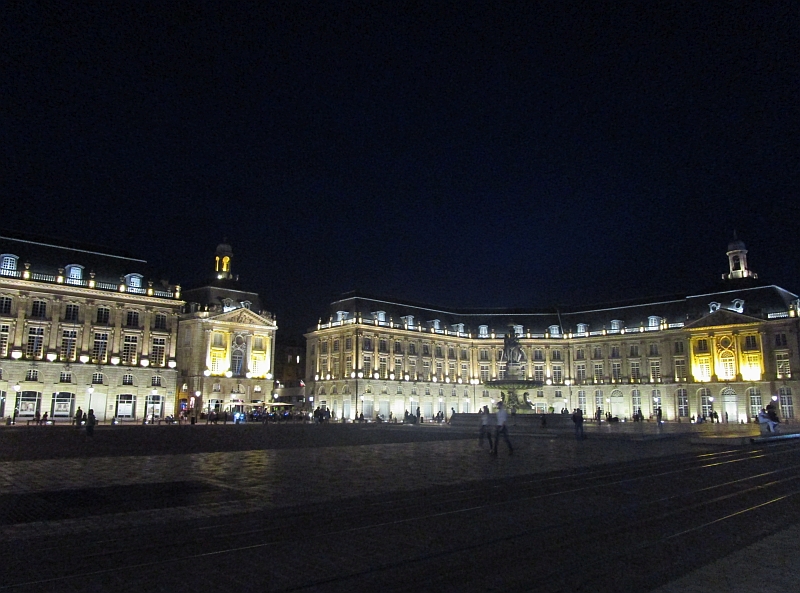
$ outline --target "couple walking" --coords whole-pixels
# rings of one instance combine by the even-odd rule
[[[495,420],[494,440],[492,437],[491,416],[488,406],[484,406],[481,412],[481,427],[479,435],[479,444],[482,448],[484,438],[488,438],[491,454],[497,455],[497,449],[501,435],[508,447],[509,455],[513,455],[513,448],[509,440],[507,426],[508,415],[505,409],[503,402],[498,402],[498,409]]]

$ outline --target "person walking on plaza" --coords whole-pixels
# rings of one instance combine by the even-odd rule
[[[583,425],[584,421],[582,409],[580,408],[576,408],[573,414],[572,419],[574,426],[576,439],[580,441],[585,439],[584,429]]]
[[[509,439],[507,427],[508,416],[503,403],[502,401],[498,403],[498,410],[496,416],[495,438],[494,447],[492,451],[493,455],[497,455],[500,437],[502,435],[508,447],[509,455],[513,455],[513,448]]]
[[[74,422],[77,427],[80,427],[83,419],[83,412],[82,410],[79,406],[74,417]]]
[[[86,417],[86,432],[87,436],[92,437],[94,431],[94,427],[96,423],[96,418],[93,409],[89,409],[88,415]]]
[[[479,447],[483,448],[484,437],[488,439],[490,451],[493,451],[493,443],[490,425],[490,413],[487,405],[480,411],[481,421],[481,425],[479,435]]]

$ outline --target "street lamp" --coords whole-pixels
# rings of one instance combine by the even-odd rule
[[[94,391],[94,387],[91,384],[87,386],[88,400],[87,413],[92,407],[92,395]]]
[[[713,396],[709,396],[708,401],[709,399],[710,408],[710,412],[711,422],[714,423],[714,413],[713,406],[714,398]]]

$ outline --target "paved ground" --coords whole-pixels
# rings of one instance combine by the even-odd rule
[[[71,427],[11,427],[0,431],[0,566],[23,566],[4,562],[17,550],[36,550],[53,543],[51,554],[65,553],[58,542],[138,529],[156,530],[177,521],[216,524],[248,516],[296,514],[304,509],[353,509],[404,496],[422,496],[431,491],[446,495],[492,483],[514,484],[528,476],[549,474],[562,476],[612,464],[617,468],[662,459],[665,468],[683,456],[717,451],[759,433],[756,426],[696,425],[630,425],[587,427],[588,440],[578,444],[568,430],[512,428],[515,455],[492,457],[478,448],[473,427],[433,425],[413,426],[337,425],[101,427],[91,439]],[[786,591],[781,576],[764,581],[763,572],[798,576],[797,566],[785,560],[800,558],[798,527],[788,523],[786,533],[773,534],[751,547],[700,569],[698,576],[682,572],[659,591],[682,591],[702,583],[702,591]],[[76,583],[53,574],[46,589],[18,571],[4,574],[0,568],[0,590],[16,584],[25,590],[104,590],[92,579]],[[762,547],[774,545],[772,537],[781,545],[780,569],[743,570],[765,554]],[[30,562],[42,564],[41,575],[48,575],[48,561],[31,557]],[[736,579],[707,579],[710,570]],[[312,590],[327,590],[321,584]]]

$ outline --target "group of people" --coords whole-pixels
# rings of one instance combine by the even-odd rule
[[[331,419],[331,413],[327,406],[324,410],[318,406],[313,413],[313,418],[315,422],[321,424],[325,422],[329,422]]]
[[[484,438],[488,438],[490,454],[497,455],[499,442],[502,436],[508,448],[509,455],[513,455],[513,448],[509,438],[507,429],[508,415],[503,402],[497,403],[497,412],[494,418],[494,431],[492,431],[492,417],[489,409],[486,405],[480,410],[481,420],[481,425],[479,435],[479,446],[483,447]]]
[[[774,404],[770,403],[766,408],[762,408],[757,417],[759,424],[763,425],[767,432],[773,433],[778,432],[778,426],[780,422]]]
[[[93,436],[94,428],[97,422],[93,409],[89,409],[88,413],[82,411],[82,410],[79,406],[74,417],[74,424],[79,428],[85,426],[87,436]]]

